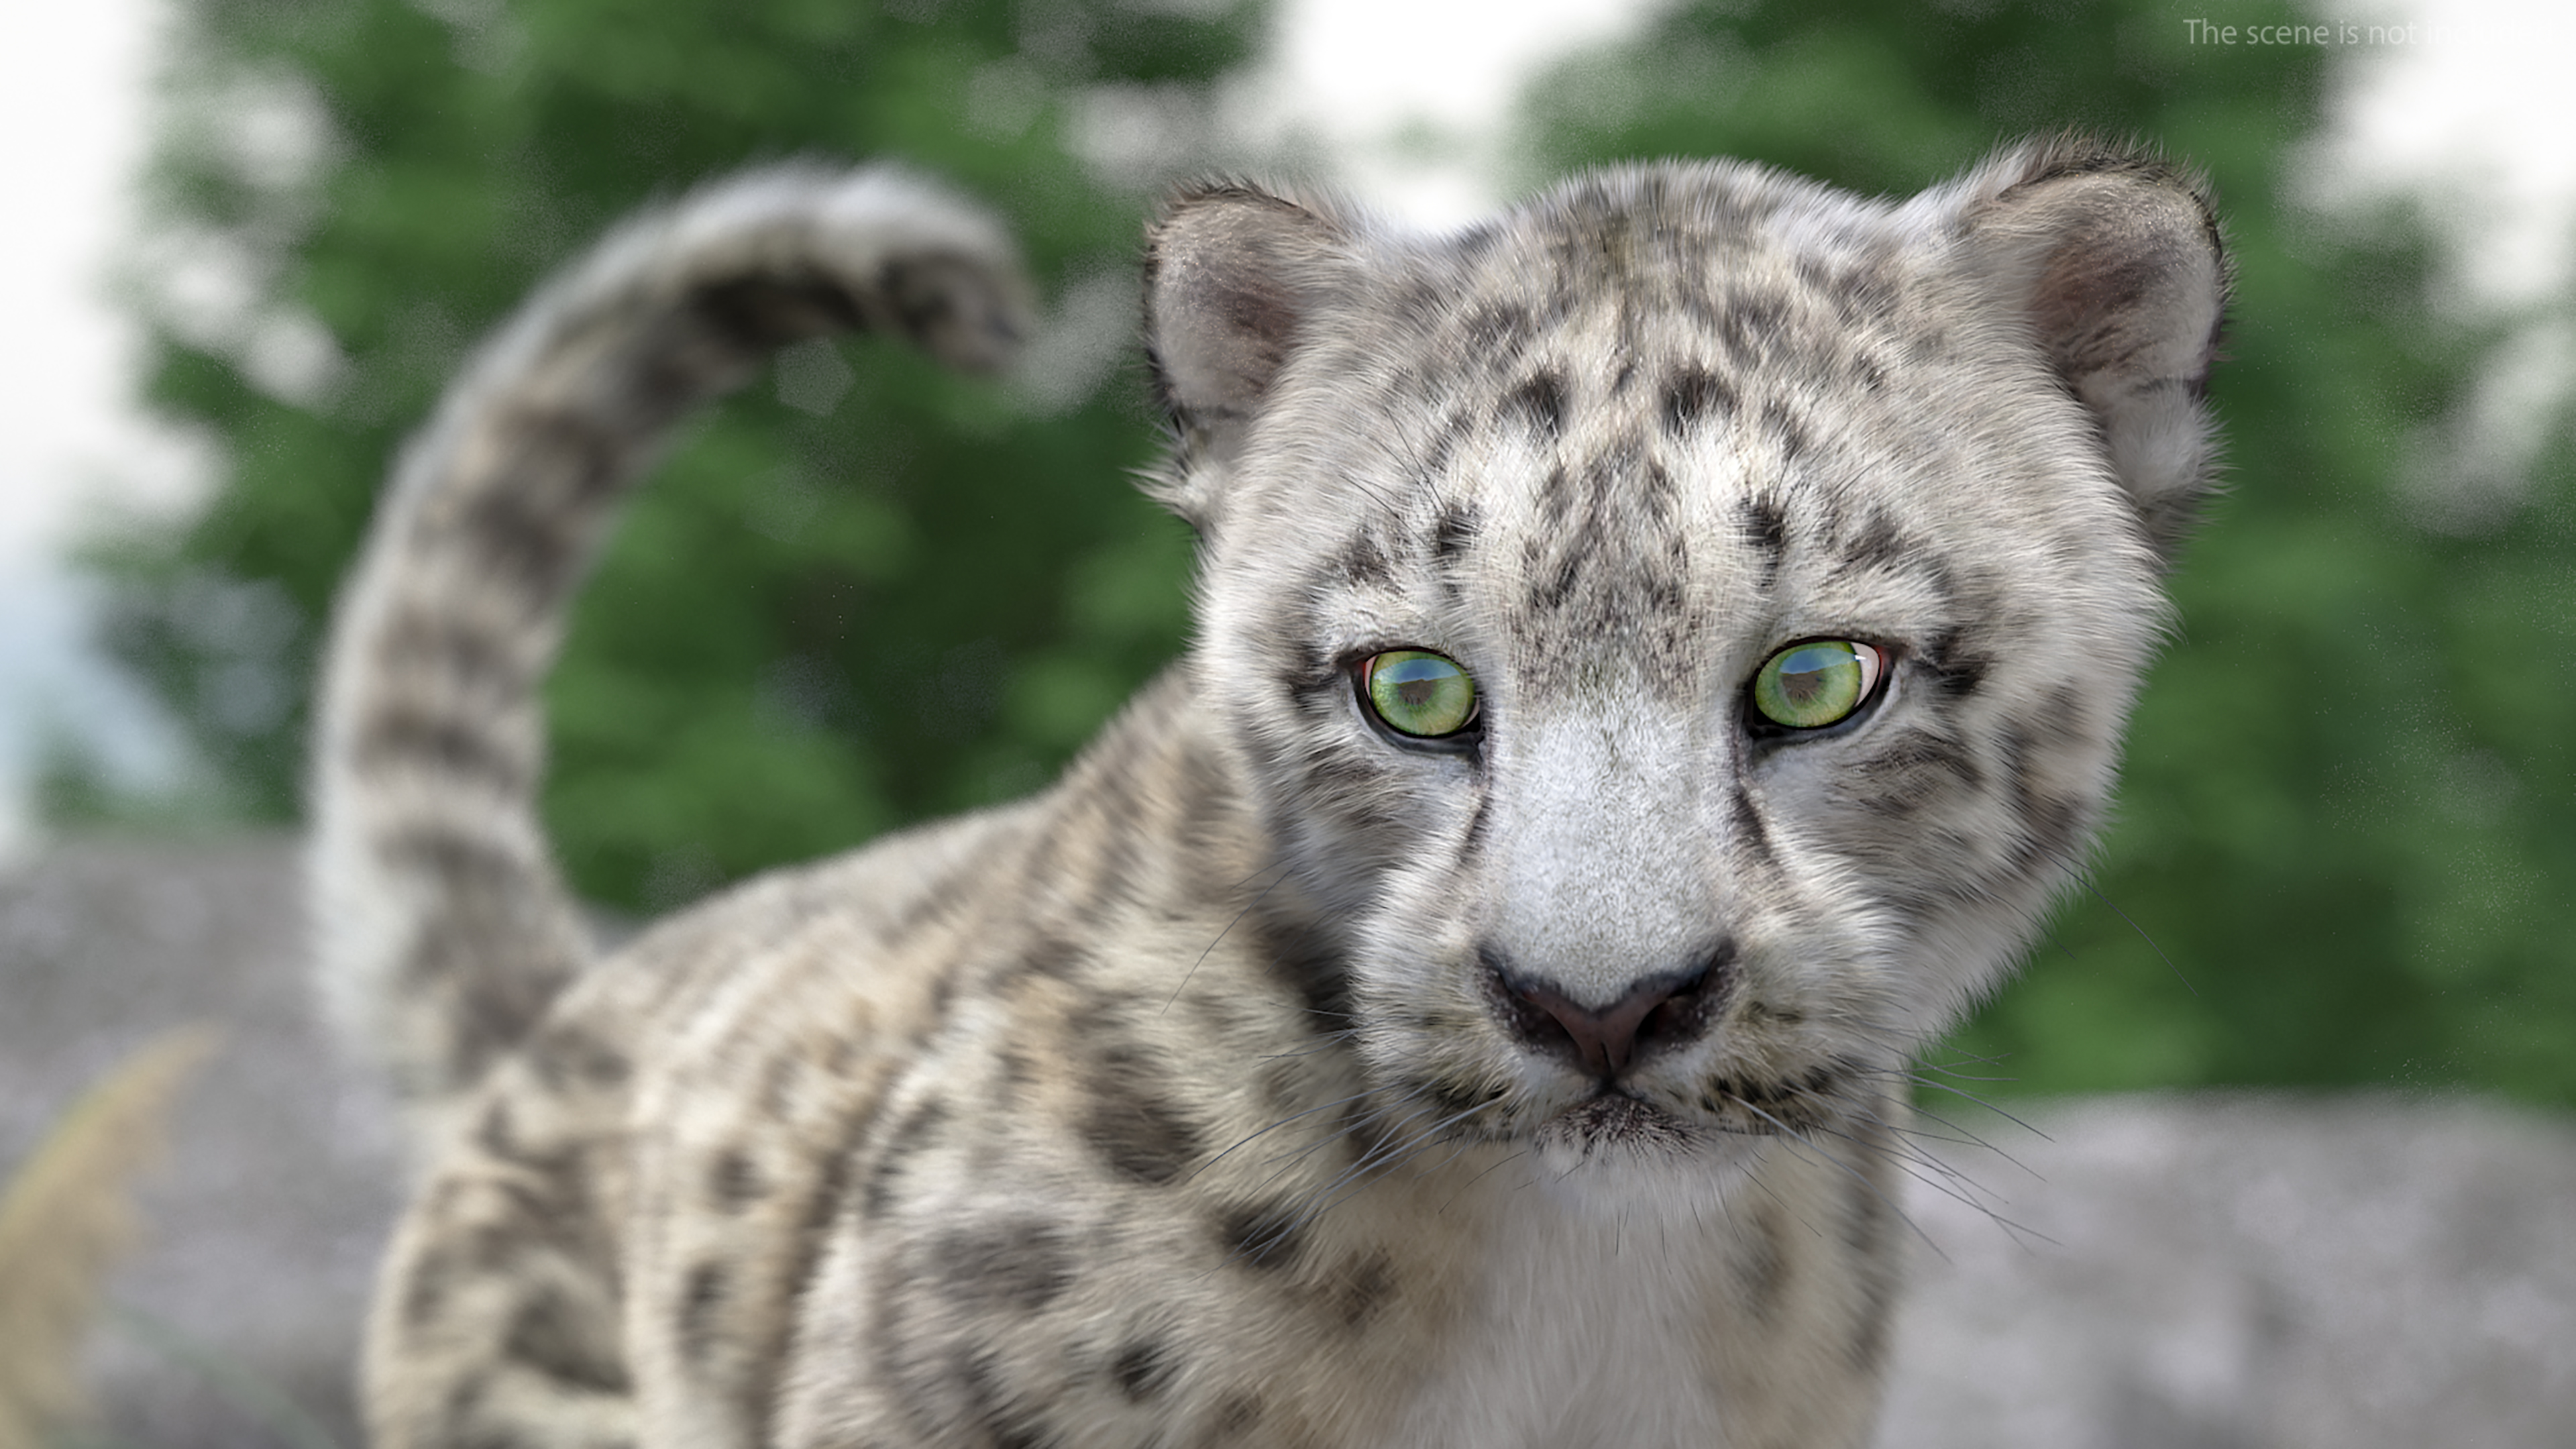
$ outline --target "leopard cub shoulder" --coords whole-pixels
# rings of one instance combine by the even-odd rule
[[[2006,973],[2097,830],[2130,704],[2167,614],[2159,580],[2210,482],[2206,383],[2228,272],[2205,188],[2155,154],[2068,138],[2014,146],[1911,200],[1870,200],[1742,162],[1668,163],[1587,174],[1464,232],[1417,236],[1322,197],[1220,184],[1179,191],[1148,231],[1146,342],[1176,443],[1148,488],[1198,532],[1195,641],[1047,791],[736,888],[596,960],[534,816],[542,681],[596,540],[673,425],[789,343],[852,327],[894,332],[958,367],[999,368],[1029,329],[1029,297],[1000,227],[936,187],[888,169],[763,171],[633,221],[536,297],[474,361],[401,463],[339,611],[320,711],[312,868],[326,990],[417,1108],[422,1164],[367,1330],[367,1413],[382,1445],[1599,1447],[1861,1445],[1871,1437],[1900,1273],[1909,1055]]]

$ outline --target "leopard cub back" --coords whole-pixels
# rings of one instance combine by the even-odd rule
[[[1026,292],[998,227],[937,189],[886,170],[762,172],[637,220],[532,302],[471,367],[401,466],[338,616],[317,749],[313,867],[326,989],[418,1106],[423,1168],[368,1328],[368,1414],[385,1445],[1858,1446],[1871,1438],[1902,1257],[1909,1054],[1999,982],[2091,847],[2132,700],[2167,617],[2160,581],[2210,482],[2207,381],[2228,273],[2205,189],[2155,154],[2068,138],[2019,145],[1908,201],[1869,200],[1741,162],[1669,163],[1588,174],[1458,234],[1413,235],[1328,198],[1224,183],[1181,190],[1149,230],[1146,341],[1176,443],[1147,488],[1197,530],[1201,564],[1193,645],[1044,793],[738,887],[595,961],[535,821],[540,684],[595,541],[671,426],[789,342],[845,327],[893,331],[959,366],[998,366],[1027,329]]]

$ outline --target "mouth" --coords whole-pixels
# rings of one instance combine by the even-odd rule
[[[1435,1078],[1401,1083],[1410,1098],[1430,1105],[1440,1116],[1434,1135],[1499,1144],[1512,1142],[1588,1157],[1641,1150],[1648,1155],[1733,1155],[1769,1138],[1807,1140],[1810,1134],[1838,1135],[1865,1128],[1874,1118],[1875,1096],[1854,1090],[1866,1064],[1835,1058],[1788,1077],[1731,1076],[1695,1082],[1682,1100],[1670,1100],[1652,1084],[1596,1079],[1572,1093],[1543,1089],[1524,1095],[1486,1081],[1471,1089]]]
[[[1549,1118],[1538,1130],[1541,1142],[1573,1146],[1587,1153],[1617,1148],[1682,1149],[1701,1141],[1704,1131],[1661,1108],[1612,1088],[1606,1088]]]
[[[1819,1070],[1790,1085],[1759,1089],[1733,1082],[1707,1094],[1701,1104],[1706,1113],[1673,1110],[1608,1083],[1541,1122],[1535,1135],[1541,1145],[1575,1149],[1587,1157],[1606,1152],[1680,1153],[1741,1148],[1751,1139],[1786,1137],[1802,1139],[1810,1132],[1835,1130],[1834,1124],[1846,1120],[1837,1076]]]

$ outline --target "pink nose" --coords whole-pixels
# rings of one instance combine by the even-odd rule
[[[1518,997],[1543,1010],[1569,1038],[1586,1070],[1608,1080],[1627,1068],[1640,1032],[1649,1016],[1686,986],[1696,984],[1689,980],[1666,977],[1642,982],[1623,998],[1600,1010],[1585,1008],[1544,983],[1515,984],[1510,988]]]

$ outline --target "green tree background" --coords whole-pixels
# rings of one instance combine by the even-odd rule
[[[1641,37],[1570,59],[1533,86],[1514,147],[1524,187],[1601,159],[1731,153],[1891,194],[1944,178],[2006,136],[2072,125],[2155,138],[2212,173],[2241,271],[2235,320],[2214,392],[2229,437],[2232,487],[2174,581],[2186,621],[2138,716],[2121,811],[2091,888],[2073,898],[2027,972],[1953,1043],[2025,1092],[2210,1084],[2469,1086],[2576,1103],[2576,979],[2553,891],[2576,877],[2576,493],[2564,429],[2518,488],[2446,507],[2444,439],[2496,334],[2437,313],[2426,232],[2403,211],[2335,228],[2289,202],[2303,145],[2319,131],[2336,48],[2193,44],[2181,14],[2152,3],[1780,4],[1674,6]],[[1251,52],[1255,10],[1136,11],[1099,0],[924,0],[880,11],[852,3],[542,0],[503,5],[197,0],[187,75],[294,73],[322,99],[339,146],[315,193],[296,201],[174,127],[164,149],[166,195],[191,225],[272,238],[272,297],[318,318],[347,364],[312,397],[262,390],[252,358],[162,334],[149,396],[221,439],[227,466],[213,506],[180,529],[130,535],[98,556],[119,600],[115,646],[183,716],[240,817],[292,819],[314,636],[390,452],[468,344],[542,272],[634,203],[753,159],[808,153],[899,156],[955,178],[1009,213],[1046,285],[1096,297],[1131,260],[1146,197],[1078,162],[1066,144],[1076,97],[1103,85],[1178,103]],[[1131,369],[1075,405],[949,381],[866,341],[842,351],[856,383],[825,417],[757,389],[697,427],[627,520],[586,599],[552,693],[556,756],[545,808],[577,883],[603,902],[654,909],[724,879],[1037,785],[1181,639],[1186,539],[1126,485],[1155,442]],[[72,764],[53,795],[67,817],[111,808]],[[2255,3],[2234,24],[2313,21],[2287,5]]]
[[[540,278],[637,205],[749,163],[810,155],[900,158],[1003,209],[1049,295],[1131,296],[1145,187],[1099,180],[1067,152],[1075,99],[1112,85],[1174,104],[1247,55],[1259,13],[1249,5],[1156,14],[1095,0],[925,0],[887,7],[836,0],[540,0],[482,5],[373,0],[198,0],[189,10],[160,177],[167,208],[191,231],[240,241],[270,269],[267,304],[318,319],[346,364],[307,397],[264,379],[258,350],[161,331],[148,397],[221,441],[225,467],[211,507],[180,532],[131,534],[100,558],[117,589],[112,644],[180,714],[219,780],[223,812],[279,823],[297,815],[310,667],[330,602],[394,451],[470,347]],[[1126,478],[1155,445],[1133,364],[1037,397],[941,376],[896,345],[859,339],[729,403],[693,428],[623,524],[581,603],[549,700],[554,734],[545,812],[576,886],[611,906],[659,910],[766,865],[840,849],[901,823],[1034,789],[1181,639],[1186,531],[1137,496]],[[335,154],[315,187],[282,189],[222,143],[217,115],[244,80],[304,86],[326,116]],[[70,770],[54,794],[68,808],[99,797]],[[1134,312],[1122,301],[1091,327],[1114,343]]]

